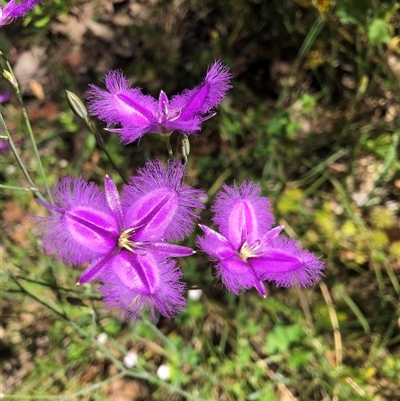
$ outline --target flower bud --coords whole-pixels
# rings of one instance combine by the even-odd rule
[[[76,116],[80,117],[78,118],[86,119],[88,115],[86,108],[83,103],[79,98],[77,95],[70,91],[66,90],[65,91],[66,95],[69,106]]]
[[[190,145],[189,138],[187,135],[182,133],[178,136],[177,145],[177,152],[184,160],[185,164],[187,163],[188,157],[190,153]]]
[[[5,70],[3,70],[3,75],[11,84],[14,88],[18,88],[18,83],[15,78],[9,71]]]

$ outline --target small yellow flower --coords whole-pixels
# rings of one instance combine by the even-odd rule
[[[312,0],[313,5],[317,8],[320,13],[325,13],[330,7],[332,3],[330,0]]]

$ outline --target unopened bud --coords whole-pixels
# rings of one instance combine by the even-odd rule
[[[67,90],[65,90],[66,95],[68,103],[71,109],[74,113],[74,114],[80,118],[85,119],[87,118],[88,114],[87,110],[85,106],[78,96],[72,92]]]
[[[178,137],[177,144],[177,153],[184,159],[185,165],[187,162],[187,160],[190,153],[190,146],[189,137],[185,134],[181,133]]]
[[[13,87],[18,88],[18,83],[15,78],[9,71],[5,70],[3,70],[3,76],[10,82]]]

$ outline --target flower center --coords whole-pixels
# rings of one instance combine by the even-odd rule
[[[260,248],[260,241],[258,240],[252,244],[248,244],[247,241],[244,242],[239,251],[239,257],[245,262],[250,258],[258,256],[256,251]]]
[[[130,240],[131,235],[135,230],[135,228],[131,228],[126,230],[121,233],[118,239],[118,247],[127,249],[129,251],[133,253],[134,253],[134,249],[132,249],[136,247],[136,243]]]

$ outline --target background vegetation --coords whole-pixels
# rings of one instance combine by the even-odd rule
[[[238,297],[218,287],[204,290],[201,300],[188,300],[187,310],[175,320],[161,319],[155,327],[149,322],[120,322],[115,311],[105,310],[94,285],[74,286],[80,272],[44,255],[31,231],[31,214],[45,214],[31,192],[2,190],[2,315],[0,344],[4,399],[13,400],[223,400],[400,400],[399,380],[400,362],[399,300],[400,246],[399,204],[400,188],[399,158],[400,118],[400,10],[397,1],[365,0],[230,1],[226,0],[47,0],[26,18],[2,28],[0,46],[11,62],[24,93],[24,99],[49,182],[71,173],[101,183],[106,172],[122,182],[84,125],[70,112],[62,89],[68,89],[85,98],[89,83],[101,84],[105,71],[120,68],[135,84],[157,97],[160,88],[170,95],[197,84],[213,60],[222,59],[234,73],[233,87],[215,118],[205,123],[201,135],[192,139],[188,170],[188,183],[207,189],[210,200],[222,184],[249,178],[260,183],[286,233],[323,258],[328,268],[321,284],[307,290],[270,288],[267,300],[251,290]],[[149,158],[166,157],[164,145],[156,135],[147,135],[139,142],[122,148],[116,135],[104,134],[105,145],[123,171],[130,175]],[[39,187],[43,187],[16,96],[0,108],[24,162]],[[213,280],[206,255],[180,260],[188,285],[208,285]],[[1,152],[1,179],[5,185],[27,186],[11,152]],[[168,381],[156,376],[159,365],[167,365],[172,372]],[[137,353],[138,363],[131,368],[125,356]],[[5,79],[1,80],[1,89],[10,89]]]

